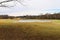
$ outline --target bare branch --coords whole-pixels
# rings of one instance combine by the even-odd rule
[[[16,0],[18,2],[22,5],[25,6],[21,1],[21,0],[20,1]]]
[[[16,1],[20,3],[21,5],[26,6],[20,1],[22,0],[8,0],[0,2],[1,6],[0,4],[0,7],[9,7],[5,5],[2,4],[5,3],[13,1]],[[12,7],[14,6],[9,6]]]
[[[15,0],[6,0],[8,1],[4,1],[0,2],[0,4],[13,1]]]

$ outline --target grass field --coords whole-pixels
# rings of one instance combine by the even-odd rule
[[[60,40],[60,20],[52,20],[52,22],[26,22],[24,23],[20,22],[14,23],[13,21],[15,20],[6,19],[8,20],[4,19],[5,20],[1,19],[0,20],[0,40]]]

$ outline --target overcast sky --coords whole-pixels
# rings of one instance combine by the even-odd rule
[[[4,14],[13,15],[17,15],[15,16],[20,15],[37,15],[41,13],[42,14],[43,12],[43,14],[48,12],[49,13],[60,12],[60,0],[25,0],[22,2],[25,6],[22,5],[17,2],[13,2],[5,3],[5,5],[9,5],[10,6],[14,5],[16,6],[14,7],[8,8],[0,7],[0,14]],[[3,1],[5,0],[1,0]],[[1,1],[0,0],[0,2],[1,2]],[[17,5],[15,5],[15,4],[16,4]]]

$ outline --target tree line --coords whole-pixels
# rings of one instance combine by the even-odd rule
[[[12,16],[4,15],[0,15],[0,19],[12,19],[16,18],[20,18],[24,19],[22,18],[29,19],[60,19],[60,13],[56,13],[52,14],[46,13],[48,14],[40,15],[36,15],[32,16],[32,15],[20,16]]]
[[[46,13],[48,14],[42,15],[32,16],[32,15],[20,16],[18,16],[18,18],[21,17],[21,18],[32,19],[60,19],[60,13],[56,13],[52,14]]]

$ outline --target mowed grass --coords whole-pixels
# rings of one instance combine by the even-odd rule
[[[60,20],[52,20],[52,22],[23,22],[25,23],[21,22],[13,22],[16,20],[5,19],[1,19],[0,22],[0,40],[60,40]]]

